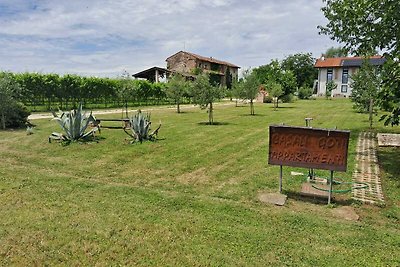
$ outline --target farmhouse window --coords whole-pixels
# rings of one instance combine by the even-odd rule
[[[327,69],[327,80],[328,82],[332,80],[333,80],[333,69]]]

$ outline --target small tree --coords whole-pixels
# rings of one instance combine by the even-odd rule
[[[243,82],[239,88],[242,90],[241,96],[242,94],[243,99],[246,99],[250,101],[250,113],[251,115],[255,115],[254,106],[254,100],[257,96],[259,92],[259,89],[260,83],[254,73],[252,73],[250,69],[248,69],[244,71],[243,76]]]
[[[330,81],[326,83],[326,90],[325,95],[326,99],[330,98],[332,95],[332,91],[336,89],[337,88],[337,84],[332,80],[330,80]]]
[[[274,82],[270,82],[267,86],[268,89],[270,94],[273,98],[274,105],[274,109],[275,111],[277,107],[278,109],[278,103],[279,97],[281,97],[284,93],[282,86],[278,83]]]
[[[368,59],[365,59],[362,66],[356,74],[352,75],[352,89],[351,98],[354,103],[354,107],[361,112],[369,112],[369,120],[370,128],[372,128],[373,120],[373,114],[376,103],[375,99],[377,99],[381,83],[381,79],[378,70],[370,64]]]
[[[196,80],[195,80],[192,85],[193,103],[200,105],[201,109],[208,108],[209,119],[209,123],[211,126],[214,122],[213,117],[213,102],[220,99],[224,96],[224,92],[223,88],[216,86],[211,85],[209,80],[209,76],[206,74],[202,74],[197,76]]]
[[[119,98],[123,101],[123,104],[125,108],[125,113],[127,119],[128,117],[128,103],[134,93],[135,89],[133,82],[130,78],[130,76],[128,72],[124,71],[120,79],[119,84],[117,91],[117,94]]]
[[[186,80],[186,78],[180,74],[174,74],[169,80],[166,87],[166,93],[169,98],[173,99],[175,103],[177,106],[177,113],[180,113],[180,105],[185,94],[187,94],[189,84]]]

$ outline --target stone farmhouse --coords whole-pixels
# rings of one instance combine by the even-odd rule
[[[332,91],[332,97],[350,97],[352,89],[351,84],[351,76],[356,73],[361,66],[363,62],[363,57],[348,57],[326,58],[322,57],[317,59],[314,67],[318,69],[318,79],[315,85],[314,93],[320,96],[325,95],[326,91],[326,85],[328,81],[333,80],[337,85],[336,89]],[[374,56],[369,59],[370,64],[374,66],[381,66],[387,60],[381,56]]]
[[[196,74],[203,72],[210,74],[210,79],[214,82],[224,86],[228,86],[232,84],[232,81],[238,79],[238,71],[240,67],[228,62],[223,61],[210,57],[206,57],[184,51],[179,51],[166,59],[167,64],[167,68],[153,67],[137,73],[132,76],[138,79],[146,79],[153,82],[159,82],[161,78],[166,78],[173,73],[179,73],[189,78],[189,79],[194,78]]]

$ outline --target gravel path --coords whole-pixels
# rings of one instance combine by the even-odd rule
[[[37,113],[31,114],[28,118],[28,120],[45,119],[49,119],[53,118],[53,115],[49,112],[45,112],[47,113]],[[95,115],[116,114],[121,114],[123,109],[119,108],[121,109],[100,110],[94,110],[93,113]],[[176,106],[164,106],[160,107],[156,107],[140,109],[143,111],[166,110],[176,109]],[[236,103],[234,102],[225,102],[221,103],[215,103],[212,105],[217,106],[222,106],[233,105]],[[198,109],[198,106],[192,105],[181,105],[180,109],[182,110],[195,108],[196,106]],[[136,110],[138,109],[131,109],[127,111],[131,114],[138,111]]]

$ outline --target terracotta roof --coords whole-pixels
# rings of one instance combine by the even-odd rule
[[[185,53],[191,56],[200,60],[212,63],[220,64],[221,65],[226,65],[235,68],[240,68],[240,67],[231,63],[224,61],[218,60],[214,58],[210,57],[206,57],[202,56],[192,53],[184,51],[180,51],[167,58],[166,61],[170,58],[178,54],[179,53]]]
[[[361,66],[363,58],[361,57],[338,57],[336,58],[321,58],[317,59],[315,64],[314,67],[319,68],[333,67],[350,66]],[[371,64],[376,65],[381,65],[384,63],[385,59],[381,56],[374,56],[370,57]]]

